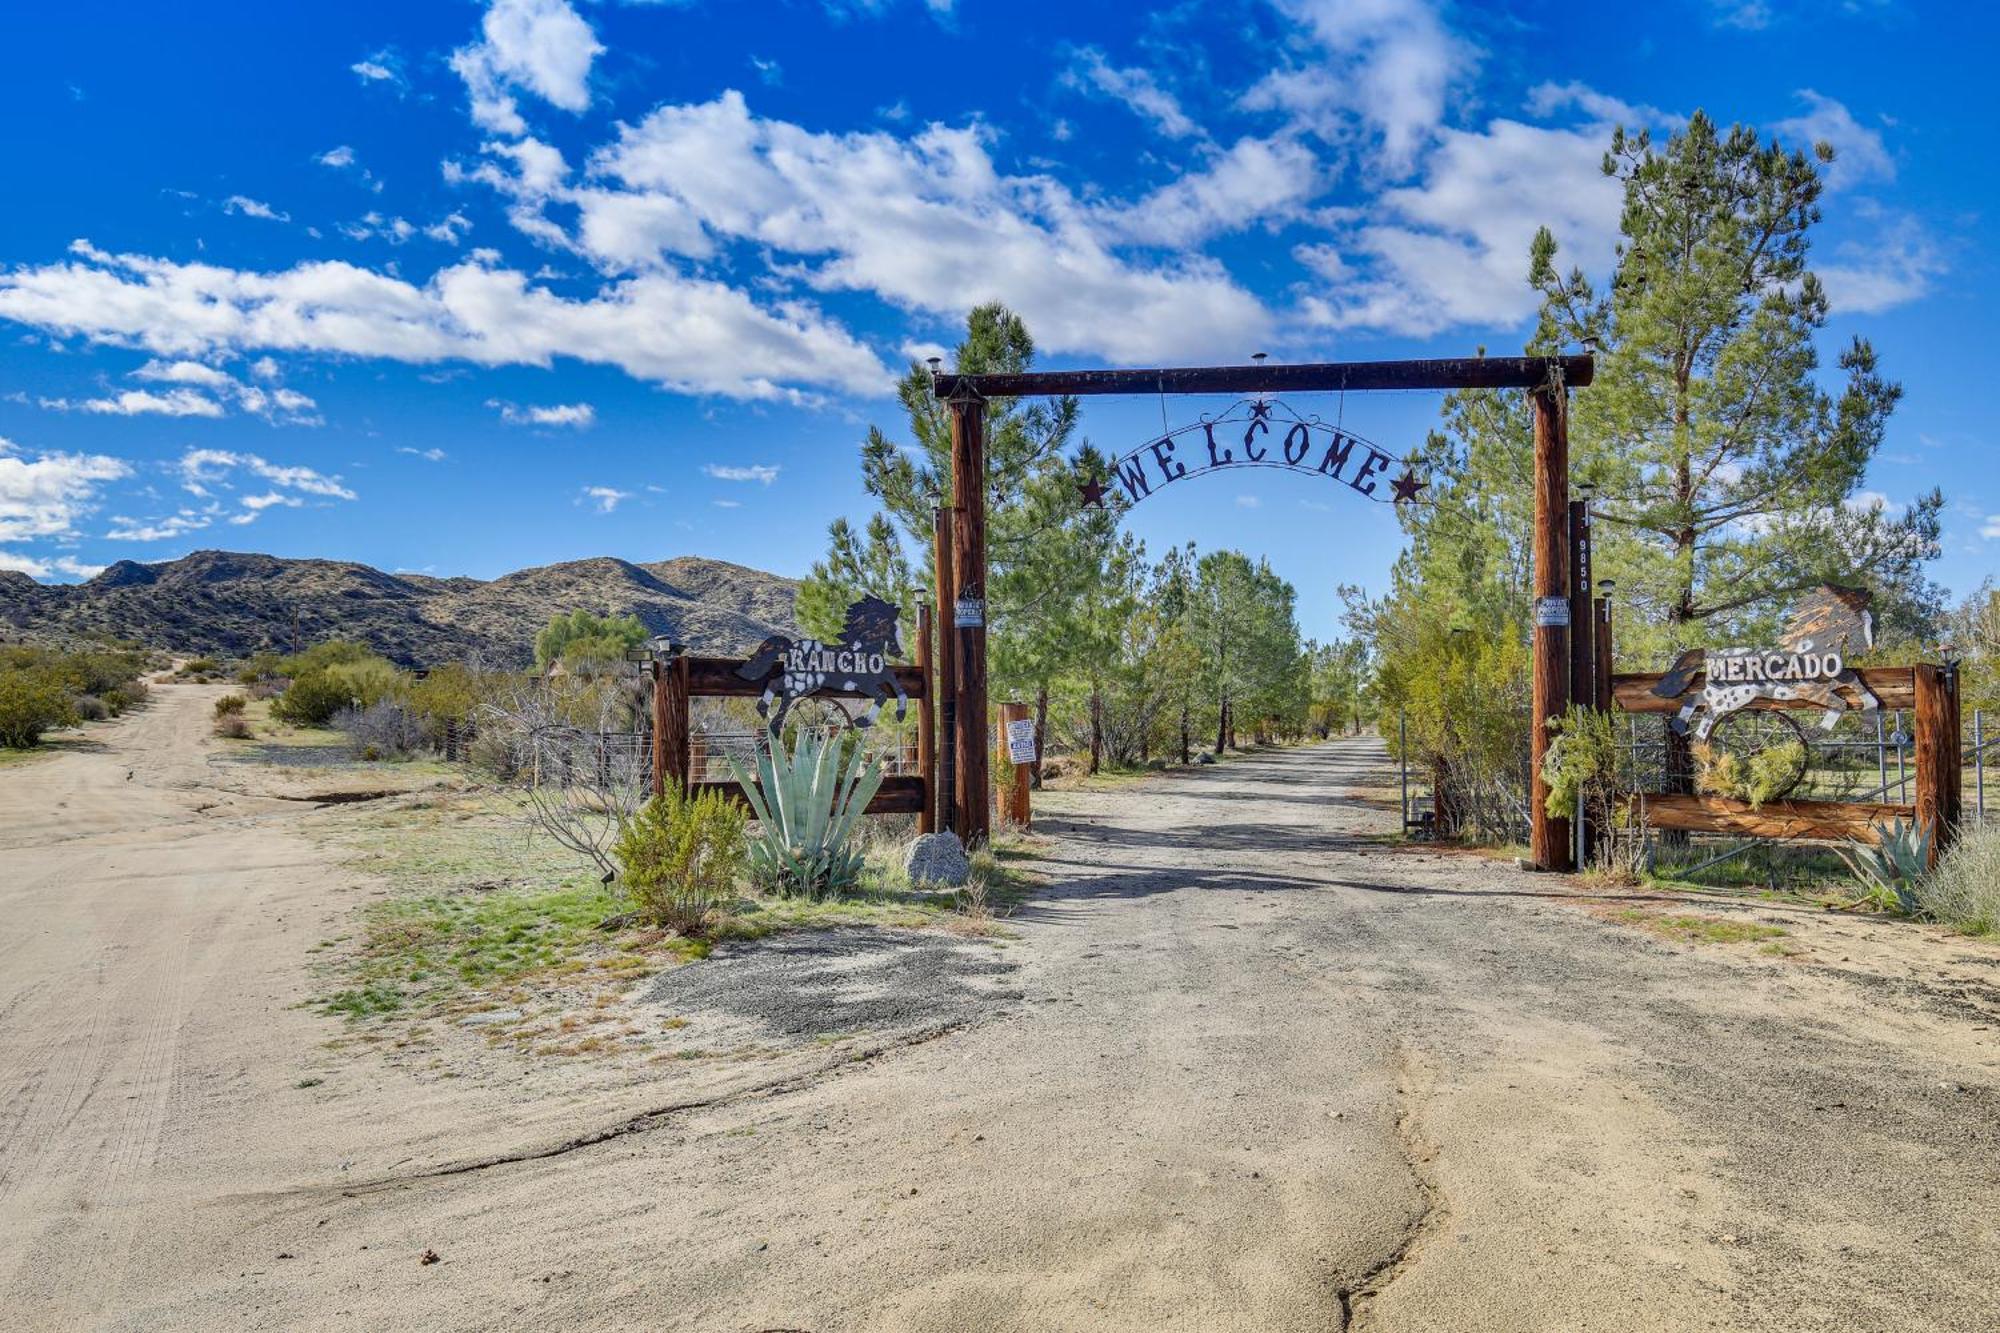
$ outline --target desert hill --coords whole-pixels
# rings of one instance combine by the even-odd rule
[[[533,635],[555,614],[579,609],[637,615],[650,629],[705,653],[742,652],[770,634],[793,632],[796,581],[720,561],[687,556],[641,565],[605,556],[526,569],[490,581],[387,573],[359,563],[207,550],[155,565],[122,560],[83,585],[45,586],[20,574],[0,570],[0,639],[54,640],[103,633],[183,653],[239,657],[263,649],[283,651],[335,637],[361,640],[400,664],[421,665],[478,657],[492,666],[522,665],[531,660]]]

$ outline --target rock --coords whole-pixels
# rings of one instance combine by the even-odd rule
[[[1195,763],[1199,765],[1211,765],[1216,763],[1216,758],[1211,752],[1201,752],[1195,756]]]
[[[905,870],[912,885],[939,885],[955,887],[966,883],[970,872],[969,862],[959,839],[955,833],[944,832],[917,836],[910,844],[905,857]]]

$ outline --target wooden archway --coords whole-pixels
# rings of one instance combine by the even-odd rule
[[[938,513],[937,602],[944,639],[939,678],[943,797],[940,818],[971,846],[990,836],[989,730],[985,617],[987,575],[984,407],[990,399],[1038,396],[1138,394],[1271,395],[1287,393],[1407,390],[1521,389],[1531,391],[1534,413],[1533,664],[1530,819],[1532,860],[1541,869],[1564,870],[1575,867],[1568,821],[1548,816],[1540,763],[1548,743],[1547,721],[1567,709],[1571,694],[1572,529],[1568,478],[1567,389],[1587,386],[1595,373],[1591,356],[1456,359],[934,376],[934,394],[951,408],[952,502]]]

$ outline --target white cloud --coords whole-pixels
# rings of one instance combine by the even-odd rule
[[[71,536],[77,519],[94,508],[99,485],[129,476],[130,469],[125,462],[110,456],[46,451],[31,459],[10,441],[0,440],[0,542]]]
[[[144,380],[217,389],[233,387],[236,382],[230,375],[220,369],[197,362],[184,360],[164,361],[154,359],[131,372],[132,377]]]
[[[399,446],[396,452],[409,455],[431,462],[441,462],[448,456],[444,450],[435,447],[422,450],[407,446]]]
[[[328,476],[308,467],[274,464],[259,455],[212,449],[193,449],[183,454],[178,463],[184,489],[198,496],[209,497],[212,487],[228,484],[232,474],[239,470],[245,471],[275,486],[321,497],[351,501],[357,498],[356,493],[346,487],[339,476]]]
[[[1653,127],[1675,128],[1685,123],[1685,117],[1643,104],[1634,104],[1598,91],[1579,81],[1573,80],[1563,84],[1544,82],[1531,89],[1525,105],[1529,113],[1539,118],[1546,118],[1573,107],[1594,122],[1605,126],[1622,125],[1630,129]]]
[[[1604,142],[1597,130],[1548,129],[1500,118],[1481,132],[1444,130],[1419,184],[1385,191],[1341,249],[1328,245],[1301,247],[1294,255],[1321,279],[1321,286],[1302,295],[1299,314],[1309,323],[1332,328],[1370,328],[1422,337],[1461,324],[1513,325],[1533,312],[1537,299],[1526,281],[1529,247],[1537,226],[1547,224],[1558,238],[1564,261],[1600,271],[1612,261],[1623,198],[1619,185],[1600,171]]]
[[[451,65],[467,86],[474,120],[495,133],[521,136],[527,129],[510,90],[524,90],[561,109],[579,113],[589,105],[588,76],[594,59],[603,49],[590,25],[564,0],[493,0],[481,22],[482,40],[452,53]]]
[[[1478,53],[1448,30],[1428,0],[1275,0],[1277,7],[1304,28],[1305,57],[1265,76],[1241,100],[1246,109],[1280,111],[1291,124],[1335,145],[1355,139],[1354,122],[1364,122],[1378,140],[1382,162],[1392,173],[1406,171],[1443,121],[1447,94],[1475,65]]]
[[[52,581],[56,575],[66,575],[74,579],[87,580],[102,572],[105,566],[85,563],[72,556],[60,556],[49,559],[38,559],[19,552],[0,550],[0,569],[21,572],[41,581]]]
[[[493,267],[481,255],[440,270],[423,286],[343,262],[310,262],[270,274],[106,252],[78,241],[68,262],[0,271],[0,316],[57,334],[179,358],[277,350],[378,357],[422,364],[458,359],[481,365],[550,365],[557,356],[611,366],[677,390],[745,398],[798,396],[792,385],[824,386],[863,394],[884,391],[893,380],[873,352],[806,302],[782,301],[766,309],[722,282],[651,273],[608,286],[591,298],[571,300],[534,285],[519,271]]]
[[[1003,300],[1025,317],[1043,348],[1130,361],[1190,357],[1251,345],[1269,329],[1265,309],[1213,260],[1197,253],[1146,265],[1119,256],[1098,214],[1050,178],[1002,176],[987,151],[983,129],[930,126],[906,139],[884,132],[826,134],[751,115],[741,95],[731,90],[709,103],[661,107],[590,159],[591,176],[618,185],[563,196],[584,212],[574,245],[592,246],[591,213],[619,194],[656,200],[663,220],[690,214],[699,232],[680,226],[665,247],[690,254],[705,237],[746,242],[804,260],[796,276],[821,291],[869,291],[904,309],[954,319],[980,300]],[[602,250],[589,253],[602,264],[630,263],[628,255]]]
[[[107,540],[150,542],[170,539],[209,527],[220,509],[220,505],[211,505],[204,512],[184,507],[174,514],[158,520],[143,521],[120,515],[112,517],[113,527],[104,534]]]
[[[716,499],[711,501],[712,506],[724,509],[735,509],[741,507],[741,501],[730,499]]]
[[[1861,125],[1844,104],[1810,89],[1801,89],[1797,95],[1807,108],[1800,116],[1776,122],[1770,128],[1789,149],[1810,150],[1813,145],[1825,141],[1835,150],[1835,159],[1826,172],[1829,190],[1846,189],[1871,180],[1892,181],[1897,171],[1879,132]]]
[[[583,488],[582,495],[592,501],[597,512],[603,514],[612,513],[620,503],[631,497],[631,493],[606,486],[592,486]]]
[[[496,400],[488,400],[487,406],[498,409],[502,420],[510,424],[537,426],[587,428],[595,423],[595,409],[590,403],[584,403],[521,407]]]
[[[160,415],[172,417],[193,417],[218,418],[226,414],[224,408],[212,399],[183,386],[162,394],[144,390],[127,390],[108,397],[95,398],[78,402],[65,399],[42,399],[41,406],[57,410],[78,410],[101,415]]]
[[[753,465],[741,466],[706,464],[701,471],[713,478],[734,482],[755,482],[768,486],[777,479],[781,468],[776,465]]]
[[[1850,241],[1836,248],[1834,262],[1813,268],[1825,287],[1830,308],[1840,314],[1878,313],[1919,298],[1929,291],[1933,280],[1948,269],[1939,248],[1915,217],[1905,216],[1886,219],[1878,236],[1866,243]]]
[[[1260,498],[1254,495],[1244,494],[1235,497],[1235,504],[1239,507],[1249,509],[1260,508],[1262,503]]]
[[[239,526],[251,524],[266,510],[273,507],[299,508],[305,502],[299,497],[274,491],[263,494],[245,497],[241,500],[242,510],[229,519],[230,524]]]
[[[320,164],[336,170],[343,169],[355,165],[356,157],[353,147],[346,145],[339,145],[318,155],[315,160]]]
[[[1101,50],[1087,46],[1079,50],[1062,79],[1067,86],[1096,92],[1124,104],[1171,139],[1200,136],[1200,128],[1185,114],[1176,96],[1160,86],[1150,71],[1137,68],[1118,68],[1109,64]]]
[[[364,59],[351,64],[350,69],[363,84],[388,84],[400,95],[407,90],[408,84],[402,59],[393,48],[385,48]]]
[[[290,215],[276,210],[270,204],[237,193],[228,197],[224,202],[223,209],[224,213],[280,222],[290,222]]]
[[[1981,539],[1992,540],[2000,540],[2000,513],[1986,516],[1980,530]]]
[[[232,399],[241,410],[262,416],[275,424],[320,425],[313,398],[283,386],[266,388],[244,383],[218,368],[194,361],[151,359],[130,374],[137,379],[176,386],[163,393],[146,390],[126,390],[110,396],[78,401],[63,399],[41,399],[39,405],[53,410],[82,411],[103,415],[221,418],[228,413],[223,400]]]
[[[1254,223],[1274,223],[1296,218],[1327,185],[1316,155],[1296,140],[1246,138],[1214,157],[1204,169],[1181,176],[1134,203],[1100,208],[1094,218],[1110,235],[1137,243],[1185,249]]]
[[[777,86],[783,83],[783,73],[781,63],[775,59],[761,58],[753,54],[749,58],[749,64],[757,73],[761,81],[768,86]]]

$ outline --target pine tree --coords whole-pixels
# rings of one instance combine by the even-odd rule
[[[1576,396],[1571,431],[1573,474],[1599,483],[1598,571],[1616,575],[1634,627],[1664,622],[1672,647],[1737,638],[1769,627],[1791,597],[1821,582],[1864,582],[1881,589],[1907,587],[1937,551],[1939,496],[1935,491],[1899,515],[1850,505],[1902,390],[1882,375],[1872,346],[1856,336],[1838,358],[1846,379],[1837,397],[1819,387],[1816,338],[1828,318],[1827,296],[1806,262],[1831,147],[1792,152],[1740,125],[1724,134],[1700,112],[1659,151],[1646,134],[1615,133],[1602,167],[1625,187],[1621,244],[1608,295],[1600,297],[1580,270],[1558,276],[1554,238],[1542,229],[1532,246],[1530,280],[1545,299],[1532,351],[1581,347],[1599,351],[1595,383]]]

